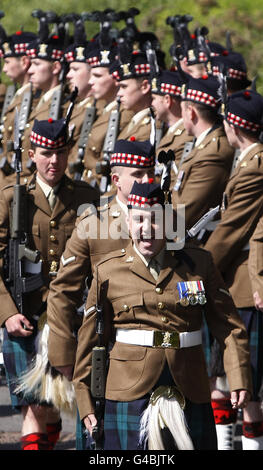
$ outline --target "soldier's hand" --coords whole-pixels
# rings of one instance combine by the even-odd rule
[[[63,375],[70,381],[72,380],[73,372],[73,365],[69,365],[67,366],[63,366],[55,367],[55,369]]]
[[[236,409],[241,408],[245,408],[247,405],[250,399],[250,393],[246,390],[239,389],[241,390],[236,390],[231,392],[231,398],[232,408]]]
[[[89,432],[92,437],[92,432],[94,427],[96,426],[97,422],[97,420],[94,414],[88,414],[84,419],[84,423],[86,428]]]
[[[32,334],[33,330],[33,326],[25,316],[19,313],[10,317],[6,320],[5,324],[8,334],[9,334],[16,337],[24,337],[29,336]]]
[[[254,304],[257,309],[262,311],[263,313],[263,300],[260,296],[258,292],[257,291],[253,294],[254,300]]]

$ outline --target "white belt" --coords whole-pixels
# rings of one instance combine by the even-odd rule
[[[190,347],[202,344],[202,334],[201,330],[180,333],[176,332],[171,332],[155,330],[124,329],[116,329],[116,341],[129,344],[154,347],[173,348],[177,348],[175,349]]]

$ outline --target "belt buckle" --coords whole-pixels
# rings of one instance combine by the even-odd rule
[[[179,349],[180,347],[180,337],[178,332],[158,331],[159,330],[155,331],[154,330],[153,343],[153,347],[158,348],[158,347],[165,348],[172,348]]]

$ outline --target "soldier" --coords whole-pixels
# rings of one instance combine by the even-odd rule
[[[75,359],[75,355],[77,344],[72,325],[79,323],[79,316],[77,310],[83,302],[82,295],[86,288],[91,282],[95,264],[106,254],[118,248],[123,248],[127,245],[129,236],[126,225],[125,216],[127,198],[131,187],[134,181],[143,182],[154,176],[154,150],[149,142],[141,142],[117,141],[111,160],[112,181],[116,186],[116,196],[102,198],[100,206],[96,207],[95,214],[88,209],[78,220],[66,249],[62,257],[58,275],[50,285],[51,290],[48,300],[48,323],[50,328],[48,343],[48,355],[50,364],[71,380]],[[77,449],[82,449],[85,444],[80,423],[77,419],[77,438],[76,443]],[[72,289],[72,281],[74,277],[74,289]]]
[[[212,57],[209,65],[209,69],[212,74],[217,76],[222,69],[226,79],[227,85],[227,89],[228,95],[244,89],[248,88],[252,83],[247,76],[247,67],[243,56],[239,53],[233,51],[229,52],[225,51],[224,54]]]
[[[91,86],[91,93],[95,99],[104,101],[104,106],[93,124],[85,150],[84,161],[85,169],[83,175],[83,179],[87,181],[96,181],[98,185],[101,179],[96,172],[96,163],[104,158],[104,147],[110,119],[113,114],[115,123],[113,132],[114,138],[119,135],[122,130],[130,121],[133,113],[125,110],[123,106],[119,106],[117,99],[117,87],[114,79],[110,74],[109,69],[116,56],[116,48],[112,45],[112,41],[109,37],[106,45],[100,41],[100,37],[92,43],[88,55],[88,62],[91,67],[91,74],[89,82]],[[107,158],[110,156],[105,148]]]
[[[249,242],[250,249],[249,250],[248,266],[250,279],[251,283],[254,300],[254,304],[257,309],[263,311],[263,265],[262,267],[263,261],[263,217],[261,216],[252,237]]]
[[[9,165],[12,164],[10,151],[8,148],[8,142],[13,140],[13,126],[16,107],[19,111],[22,104],[24,114],[28,116],[32,108],[37,102],[39,97],[33,92],[32,87],[29,81],[29,75],[28,71],[31,64],[30,58],[26,55],[26,49],[29,43],[33,41],[36,37],[35,33],[20,31],[17,32],[6,38],[2,45],[2,50],[4,61],[3,71],[12,82],[15,89],[18,87],[14,95],[10,94],[9,103],[7,106],[3,119],[2,142],[2,151],[5,162],[2,159],[1,166],[1,177],[2,185],[6,184],[6,176],[11,173],[14,173],[14,169]],[[10,162],[5,159],[8,155]],[[22,127],[20,132],[24,133]],[[25,125],[27,119],[25,117]]]
[[[4,273],[4,254],[6,250],[10,233],[10,224],[9,215],[13,197],[14,188],[11,184],[2,189],[0,204],[1,236],[1,267],[0,296],[2,304],[0,325],[4,328],[3,353],[12,405],[22,411],[23,418],[21,444],[24,450],[51,450],[59,436],[61,425],[59,414],[49,403],[37,400],[33,394],[18,394],[14,391],[23,375],[31,365],[36,356],[37,348],[36,343],[42,331],[46,316],[46,302],[50,282],[56,275],[59,260],[73,229],[79,206],[85,203],[94,201],[97,197],[97,192],[84,182],[73,182],[63,174],[67,166],[68,148],[68,131],[65,119],[57,120],[49,120],[40,121],[35,120],[31,135],[31,148],[28,154],[36,164],[36,172],[26,187],[26,197],[27,219],[26,224],[28,247],[34,250],[39,250],[41,257],[43,282],[42,287],[27,294],[23,294],[24,302],[22,314],[17,306],[8,289],[8,282]],[[39,263],[34,269],[39,269]]]
[[[156,118],[165,123],[168,129],[163,138],[161,139],[157,148],[157,152],[162,150],[166,151],[170,149],[174,152],[175,158],[171,180],[171,188],[174,185],[185,143],[192,140],[192,136],[188,135],[184,127],[181,109],[181,88],[183,84],[183,80],[178,72],[165,70],[160,72],[157,77],[153,78],[151,83],[152,103],[152,108],[154,109]]]
[[[191,149],[187,148],[182,158],[173,194],[173,204],[185,204],[185,219],[186,229],[190,228],[205,212],[221,203],[222,195],[228,180],[234,155],[234,150],[228,142],[223,128],[222,121],[218,113],[219,107],[221,101],[218,94],[219,83],[215,77],[206,75],[198,79],[190,78],[182,90],[182,114],[186,131],[195,138]],[[207,230],[203,237],[203,241],[211,233]]]
[[[84,321],[79,331],[77,355],[73,379],[80,415],[90,433],[95,425],[94,404],[90,389],[91,359],[92,348],[98,344],[98,337],[95,326],[97,309],[102,310],[104,326],[100,344],[107,348],[110,342],[109,365],[106,381],[104,425],[104,450],[133,450],[144,447],[144,427],[149,429],[147,446],[149,450],[194,449],[216,449],[216,434],[210,399],[209,385],[201,338],[201,326],[204,313],[211,329],[218,338],[222,347],[235,406],[245,407],[251,390],[247,334],[230,297],[209,253],[199,248],[185,246],[182,250],[170,252],[166,247],[166,239],[163,228],[164,194],[156,184],[139,184],[135,182],[128,198],[128,224],[132,239],[126,249],[109,254],[97,264],[95,274],[86,304]],[[176,428],[178,414],[186,419],[189,434],[183,427]],[[191,294],[186,292],[187,283],[191,288]],[[154,437],[162,441],[160,445],[154,442]],[[141,415],[148,405],[145,413],[140,423]]]
[[[262,128],[263,97],[250,89],[232,94],[224,104],[224,125],[229,144],[241,151],[236,167],[224,191],[221,208],[221,219],[205,246],[212,254],[215,263],[222,274],[240,315],[249,333],[253,379],[253,395],[249,404],[243,414],[243,430],[242,441],[243,449],[263,449],[263,417],[259,402],[258,393],[262,380],[262,370],[260,357],[262,357],[262,315],[254,306],[253,294],[248,269],[249,241],[262,214],[263,202],[263,194],[262,190],[263,176],[262,156],[263,148],[259,138]],[[219,416],[231,419],[224,411],[227,406],[227,388],[224,394],[217,389],[212,392],[218,426],[218,431],[223,433],[222,439],[224,443],[225,432],[229,432]]]
[[[29,115],[23,137],[22,145],[23,149],[23,154],[27,157],[30,144],[30,136],[35,119],[42,120],[46,120],[49,118],[57,120],[67,113],[62,107],[64,93],[63,76],[63,62],[64,43],[63,39],[57,35],[53,34],[49,35],[45,17],[42,17],[41,26],[37,39],[29,44],[26,51],[31,60],[31,65],[28,71],[30,77],[30,81],[35,89],[40,90],[42,94],[36,106]],[[22,162],[23,172],[23,176],[28,177],[34,170],[31,159],[23,158]]]
[[[91,68],[88,62],[87,56],[90,45],[86,38],[83,22],[79,19],[75,24],[74,43],[66,49],[64,55],[66,60],[69,65],[69,70],[66,76],[70,90],[73,91],[77,86],[78,90],[78,97],[71,118],[69,125],[72,133],[72,147],[69,154],[69,167],[67,173],[70,177],[75,178],[79,175],[79,179],[84,169],[82,160],[84,155],[85,148],[88,135],[94,121],[99,116],[99,109],[104,104],[100,101],[97,102],[91,94],[91,86],[89,82]],[[84,127],[86,129],[84,136],[81,141],[79,141],[81,133]]]
[[[136,51],[124,53],[120,48],[119,63],[114,64],[113,76],[115,77],[119,87],[118,96],[124,108],[135,113],[128,126],[120,132],[118,138],[127,140],[131,137],[141,141],[150,139],[152,127],[151,114],[150,105],[151,107],[151,86],[149,82],[150,70],[150,66],[145,52]],[[157,121],[156,126],[157,129],[162,127],[161,123]]]
[[[125,220],[127,198],[134,181],[145,182],[154,177],[154,149],[149,142],[123,141],[116,141],[115,150],[111,158],[112,181],[116,186],[116,196],[101,198],[101,206],[96,208],[96,213],[88,209],[82,215],[77,222],[67,247],[62,257],[57,277],[51,284],[48,302],[48,323],[50,328],[49,339],[49,359],[51,364],[71,378],[74,363],[77,343],[72,331],[72,322],[76,314],[76,310],[81,304],[82,300],[80,294],[85,288],[85,283],[90,284],[93,274],[95,264],[106,254],[118,248],[123,248],[127,245],[129,237]],[[74,278],[74,289],[69,288],[72,284],[72,278]]]

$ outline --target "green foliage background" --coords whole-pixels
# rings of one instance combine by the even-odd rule
[[[226,31],[231,31],[233,48],[244,55],[248,68],[249,79],[257,76],[257,90],[263,94],[263,56],[262,52],[263,8],[263,0],[142,0],[138,1],[134,0],[65,0],[46,0],[42,2],[38,0],[1,0],[0,8],[5,14],[1,22],[7,33],[11,34],[22,27],[26,30],[37,31],[37,20],[30,15],[34,9],[51,10],[58,14],[90,12],[107,8],[112,8],[117,11],[126,10],[132,7],[138,8],[141,12],[136,18],[136,23],[140,30],[153,31],[159,38],[163,49],[166,53],[166,62],[169,66],[170,58],[168,50],[173,41],[172,28],[166,24],[166,18],[171,15],[182,14],[190,14],[195,18],[188,27],[192,30],[198,26],[206,25],[209,29],[209,39],[225,44]],[[98,24],[86,21],[87,38],[98,32]],[[117,27],[122,28],[125,24],[119,23]]]

